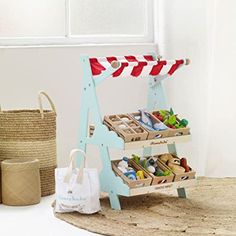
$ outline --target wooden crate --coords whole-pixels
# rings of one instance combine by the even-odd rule
[[[123,138],[125,142],[129,142],[146,140],[148,135],[148,133],[139,123],[134,120],[127,114],[121,114],[119,115],[115,115],[105,116],[104,119],[104,124],[108,125],[108,127],[118,133],[118,135],[122,137]]]
[[[148,131],[148,135],[147,139],[153,139],[164,138],[169,136],[169,128],[166,130],[162,131],[150,130],[147,128],[143,126],[143,127],[146,131],[147,133]],[[139,123],[135,117],[140,117],[140,112],[134,112],[136,113],[132,113],[128,114],[133,118],[133,120]],[[154,122],[158,123],[160,122],[159,120],[155,118],[154,119],[152,115],[151,114],[151,118]]]
[[[175,173],[172,169],[167,166],[166,163],[162,162],[164,161],[159,160],[167,169],[168,167],[168,170],[172,171],[174,175],[174,182],[187,180],[194,179],[195,179],[196,172],[190,167],[190,170],[191,171],[180,174]],[[180,159],[180,158],[173,154],[170,155],[172,155],[176,158]],[[158,158],[160,156],[159,154]]]
[[[137,165],[144,171],[146,171],[148,175],[152,178],[152,182],[151,185],[156,185],[160,184],[173,182],[174,178],[174,174],[171,173],[169,176],[156,176],[149,172],[143,167],[139,164],[137,163],[133,160],[130,161],[134,162]],[[161,169],[161,170],[165,171],[170,169],[168,168],[164,165],[158,160],[158,165]],[[148,158],[147,156],[146,158]]]
[[[190,134],[190,128],[188,127],[176,129],[170,128],[168,126],[168,137],[179,136],[183,135],[187,135]],[[152,120],[153,119],[160,122],[160,121],[156,116],[155,118],[155,114],[159,112],[160,111],[154,111],[150,113],[148,113],[152,116]],[[177,116],[177,119],[176,119],[179,124],[180,120]],[[166,110],[166,112],[170,113],[169,112],[169,111]]]
[[[133,162],[129,162],[129,164],[135,171],[142,170],[144,173],[144,175],[145,179],[133,180],[130,179],[124,175],[122,171],[121,172],[117,166],[120,161],[121,160],[115,160],[117,161],[112,161],[112,168],[116,175],[117,175],[122,178],[122,179],[129,187],[130,188],[137,188],[146,186],[150,186],[152,181],[152,179],[145,170],[143,171],[143,170],[140,166]]]

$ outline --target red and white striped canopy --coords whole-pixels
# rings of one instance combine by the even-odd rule
[[[185,59],[175,60],[156,60],[150,55],[142,55],[138,56],[122,56],[116,57],[112,56],[108,57],[90,58],[90,62],[92,73],[94,77],[99,75],[109,67],[110,67],[112,62],[117,61],[120,63],[120,67],[114,72],[113,71],[112,77],[138,77],[157,76],[172,75],[179,67],[185,63]]]

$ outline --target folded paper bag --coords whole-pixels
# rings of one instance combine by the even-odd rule
[[[59,213],[68,212],[73,212],[75,211],[86,214],[92,214],[97,212],[101,209],[99,197],[100,195],[100,188],[99,181],[98,170],[94,168],[85,168],[86,158],[86,154],[82,150],[78,149],[73,149],[70,153],[70,164],[68,168],[58,168],[55,170],[56,190],[56,199],[55,212],[61,212]],[[76,153],[81,153],[84,158],[79,168],[76,167],[76,163],[75,156]]]

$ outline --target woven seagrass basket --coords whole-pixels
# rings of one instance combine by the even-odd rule
[[[30,110],[16,110],[0,111],[0,160],[19,158],[31,158],[38,159],[40,162],[41,196],[46,196],[55,193],[55,186],[54,171],[57,165],[56,158],[56,112],[55,107],[51,99],[45,92],[41,91],[38,96],[39,104],[40,109]],[[53,110],[43,110],[42,101],[43,94],[47,98]]]
[[[4,160],[0,159],[0,204],[2,201],[2,188],[1,175],[1,162]]]
[[[36,204],[40,202],[41,196],[40,182],[39,163],[38,159],[26,158],[19,159],[11,159],[5,160],[1,163],[2,175],[2,200],[3,204],[14,206],[22,206]]]

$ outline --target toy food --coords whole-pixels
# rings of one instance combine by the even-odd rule
[[[190,168],[187,164],[187,159],[185,158],[181,158],[180,163],[180,164],[184,169],[185,167],[185,172],[189,172],[190,170]]]
[[[180,165],[180,159],[178,158],[173,157],[168,160],[168,164],[171,164],[169,163],[173,164]]]
[[[150,173],[154,174],[156,171],[155,167],[151,165],[147,167],[147,169]]]
[[[175,129],[183,128],[187,127],[188,123],[189,122],[185,119],[180,120],[178,119],[177,118],[178,115],[176,114],[174,114],[174,112],[172,108],[171,107],[169,111],[165,110],[161,110],[157,112],[154,112],[153,115],[159,120],[165,124],[163,125],[165,125],[170,128]]]
[[[123,173],[127,172],[128,168],[128,162],[124,160],[123,160],[119,162],[118,165],[118,169],[122,171]]]
[[[124,122],[126,122],[130,120],[130,119],[126,117],[122,117],[121,120]]]
[[[156,122],[150,114],[144,109],[140,110],[139,109],[140,115],[141,116],[134,116],[135,119],[144,127],[149,130],[154,131],[162,131],[167,129],[168,128],[164,123],[160,122]]]
[[[138,155],[134,154],[132,154],[132,159],[138,164],[140,164],[140,157]]]
[[[166,162],[174,157],[169,153],[165,153],[167,154],[163,154],[159,157],[161,161],[163,161],[164,163],[168,163]]]
[[[153,126],[154,129],[158,131],[162,131],[167,129],[167,127],[164,123],[160,122],[161,123],[155,123]]]
[[[167,166],[171,168],[172,169],[174,173],[179,174],[185,173],[185,168],[177,164],[171,163],[169,160],[167,163]]]
[[[140,171],[137,171],[136,175],[138,179],[144,179],[144,172],[142,170],[138,170]]]
[[[123,131],[129,134],[133,133],[130,129],[126,129]]]
[[[148,113],[145,112],[145,110],[139,110],[141,117],[141,121],[146,125],[152,127],[153,125],[151,120],[148,114]]]
[[[137,156],[139,155],[132,154],[132,158],[136,163],[141,165],[143,167],[150,173],[156,176],[169,176],[171,173],[171,171],[164,171],[158,166],[157,157],[154,157],[152,156],[148,158],[142,157]]]
[[[159,159],[163,162],[172,170],[177,174],[181,174],[187,172],[188,172],[192,169],[187,165],[187,159],[185,158],[179,158],[175,155],[173,154],[168,153],[164,154],[163,153],[160,157],[159,155]]]
[[[132,180],[136,180],[137,179],[136,172],[132,169],[133,170],[129,170],[123,174],[125,175],[125,176]]]
[[[129,159],[127,157],[123,157],[123,158],[118,164],[118,169],[127,177],[132,180],[136,180],[137,178],[137,177],[136,173],[134,169],[128,165],[128,163]]]
[[[118,127],[122,129],[126,128],[126,125],[122,124],[121,123]]]

